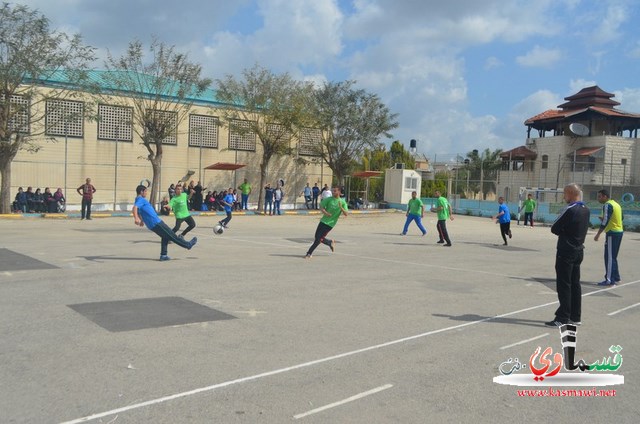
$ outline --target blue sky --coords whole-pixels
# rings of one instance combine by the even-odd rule
[[[239,72],[257,63],[277,73],[287,72],[296,78],[315,81],[356,80],[358,87],[379,95],[392,112],[398,113],[400,126],[393,135],[408,147],[410,138],[418,140],[418,152],[439,160],[476,149],[508,149],[524,144],[526,134],[525,119],[565,102],[563,98],[593,84],[615,94],[622,110],[640,114],[640,5],[638,0],[449,0],[182,0],[33,0],[21,2],[46,14],[56,30],[82,34],[86,43],[97,48],[102,58],[108,50],[117,57],[133,38],[148,43],[152,35],[190,55],[191,60],[202,64],[206,75],[214,79]]]

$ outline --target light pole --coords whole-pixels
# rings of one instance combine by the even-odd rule
[[[116,126],[115,133],[116,131],[115,150],[114,175],[114,189],[113,208],[114,213],[116,211],[117,197],[117,193],[118,171],[118,155],[119,133],[119,126]]]
[[[67,188],[67,172],[68,164],[67,166],[68,160],[68,124],[66,121],[65,123],[64,129],[65,133],[65,152],[64,173],[64,195],[68,197]]]

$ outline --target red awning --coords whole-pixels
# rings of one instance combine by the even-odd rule
[[[585,148],[577,149],[576,151],[576,155],[581,156],[591,156],[601,151],[604,147],[588,147],[590,148]]]
[[[352,175],[353,177],[362,178],[366,178],[379,176],[383,174],[383,172],[381,171],[361,171],[353,174]]]
[[[218,163],[213,164],[206,167],[203,169],[210,170],[236,170],[238,169],[246,166],[245,164],[229,163],[222,162],[218,162]]]

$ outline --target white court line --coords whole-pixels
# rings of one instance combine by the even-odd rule
[[[639,305],[640,305],[640,303],[636,303],[636,304],[628,306],[619,310],[612,312],[606,315],[611,316],[612,316],[624,311],[630,309]]]
[[[532,338],[520,341],[506,346],[500,347],[500,350],[508,349],[509,348],[519,345],[523,344],[545,337],[549,335],[549,333],[545,333],[545,334],[540,335]]]
[[[359,394],[350,397],[343,400],[326,405],[309,411],[304,413],[298,414],[293,416],[294,419],[298,419],[320,412],[351,402],[393,387],[393,384],[388,384],[381,386]]]
[[[237,379],[166,396],[135,404],[103,412],[61,423],[62,424],[73,424],[85,422],[95,419],[104,417],[131,410],[162,403],[172,400],[218,389],[283,373],[308,367],[327,362],[336,360],[379,349],[441,333],[451,331],[492,320],[509,316],[553,305],[559,303],[555,301],[499,315],[435,330],[375,345],[315,360],[242,378]],[[607,288],[584,294],[583,297],[589,296],[602,291],[609,290],[618,289],[638,283],[640,283],[640,279],[620,286],[616,286],[612,288]]]
[[[476,274],[485,274],[495,276],[506,277],[510,278],[523,279],[522,276],[511,275],[479,270],[474,269],[458,268],[419,262],[418,263],[409,261],[397,260],[364,256],[339,252],[330,254],[375,261],[378,262],[383,262],[394,263],[404,265],[422,266],[461,272],[470,272]],[[298,249],[306,252],[306,249],[300,249],[300,243],[283,245],[285,244],[264,242],[237,238],[230,238],[231,240],[264,245]],[[299,256],[303,258],[303,253]]]

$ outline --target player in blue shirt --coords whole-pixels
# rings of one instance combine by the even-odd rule
[[[182,247],[190,250],[197,242],[196,236],[188,242],[176,235],[168,225],[161,220],[153,207],[146,198],[147,192],[147,187],[143,185],[139,185],[136,189],[136,197],[133,209],[133,213],[135,224],[142,227],[146,225],[148,229],[152,231],[161,237],[161,250],[160,261],[166,261],[171,259],[167,255],[168,243],[171,241]]]
[[[508,245],[507,240],[507,236],[511,239],[512,235],[510,228],[510,221],[511,221],[509,208],[505,202],[504,204],[504,197],[499,197],[498,201],[499,205],[498,214],[494,216],[493,215],[493,219],[500,223],[501,235],[504,241],[503,245]]]
[[[229,189],[224,196],[222,202],[224,208],[227,216],[222,220],[218,223],[225,228],[229,228],[228,225],[229,222],[232,218],[232,213],[234,201],[233,192],[232,194],[233,189],[229,187]]]

